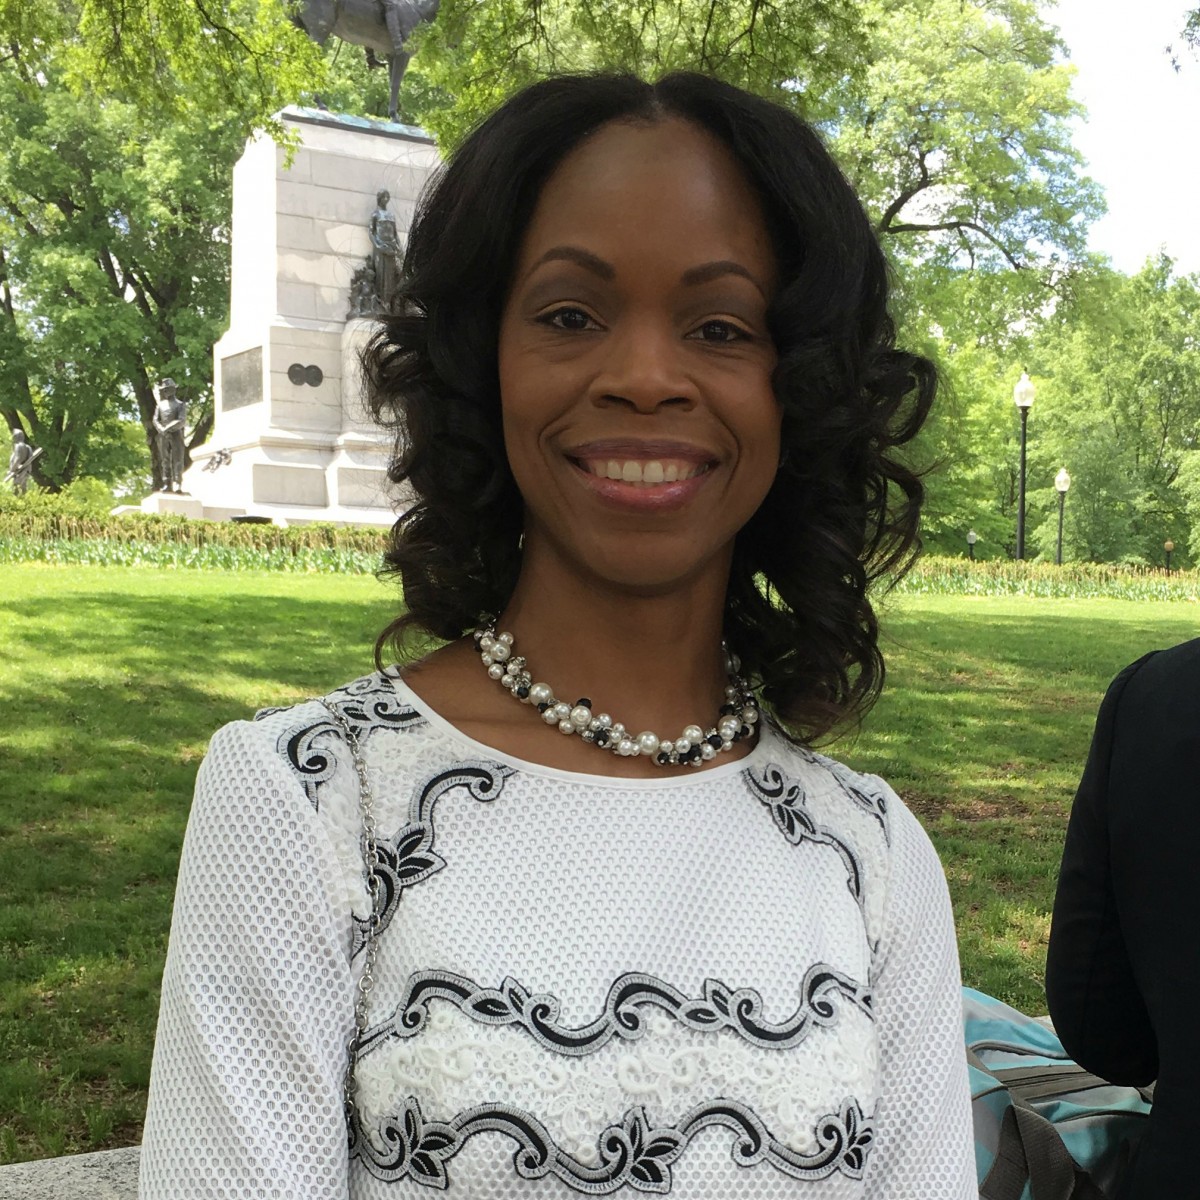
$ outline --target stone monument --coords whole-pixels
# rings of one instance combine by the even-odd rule
[[[380,292],[399,278],[400,230],[408,227],[419,191],[439,160],[431,138],[415,127],[300,108],[287,108],[279,118],[299,142],[293,153],[266,135],[250,142],[234,170],[230,328],[214,348],[215,423],[209,441],[194,451],[179,495],[149,497],[142,508],[216,519],[250,516],[295,522],[320,521],[389,525],[402,498],[392,493],[385,472],[390,446],[387,435],[373,426],[363,408],[358,354],[378,322]]]

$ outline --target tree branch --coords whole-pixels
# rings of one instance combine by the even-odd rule
[[[948,222],[921,224],[913,223],[892,226],[885,231],[891,234],[912,232],[957,231],[970,230],[979,234],[996,247],[1014,269],[1021,270],[1026,266],[1017,259],[997,237],[984,227],[970,221],[957,220]]]
[[[892,232],[891,224],[910,200],[931,186],[932,182],[927,165],[927,152],[923,150],[917,150],[917,166],[920,173],[920,182],[911,188],[904,189],[896,199],[886,209],[880,221],[880,232]],[[917,147],[909,147],[916,151]]]

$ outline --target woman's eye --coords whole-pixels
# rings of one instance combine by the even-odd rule
[[[749,336],[745,330],[730,322],[722,320],[710,320],[701,325],[693,336],[697,336],[701,340],[717,342],[730,342],[745,339]]]
[[[586,330],[595,324],[592,318],[582,309],[570,307],[563,307],[545,314],[539,319],[543,322],[559,329],[574,331]]]

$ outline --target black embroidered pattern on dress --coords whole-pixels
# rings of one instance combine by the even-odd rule
[[[378,882],[379,909],[376,937],[385,930],[394,916],[404,890],[426,880],[445,866],[444,860],[433,850],[435,835],[433,820],[433,807],[449,792],[464,788],[470,798],[479,802],[491,802],[500,795],[506,779],[513,773],[511,768],[492,762],[466,760],[440,771],[417,788],[410,802],[409,822],[391,841],[378,839],[378,864],[373,873]],[[353,918],[355,926],[352,957],[356,956],[366,944],[369,919],[355,914]]]
[[[527,1112],[505,1104],[487,1104],[461,1112],[448,1122],[425,1121],[417,1098],[409,1096],[400,1115],[380,1120],[373,1137],[363,1134],[356,1109],[351,1123],[350,1152],[370,1174],[386,1183],[406,1179],[441,1190],[449,1187],[448,1165],[473,1135],[495,1131],[513,1140],[517,1147],[512,1160],[517,1176],[529,1180],[555,1176],[574,1191],[591,1195],[609,1194],[627,1186],[641,1192],[670,1193],[672,1181],[671,1167],[699,1131],[723,1126],[734,1134],[731,1157],[740,1168],[766,1163],[793,1178],[808,1181],[822,1180],[840,1172],[852,1179],[861,1180],[874,1139],[873,1126],[853,1097],[844,1099],[838,1112],[821,1116],[814,1130],[818,1151],[803,1155],[775,1139],[757,1113],[740,1102],[723,1099],[705,1102],[690,1110],[677,1125],[653,1127],[643,1107],[630,1108],[620,1123],[604,1129],[598,1140],[598,1166],[584,1163],[559,1147],[544,1125]]]
[[[428,725],[427,719],[400,699],[395,690],[393,678],[385,673],[380,672],[361,678],[332,692],[323,699],[339,709],[361,742],[375,729],[407,729]]]
[[[496,988],[484,988],[466,977],[442,971],[413,972],[391,1018],[366,1032],[360,1045],[364,1052],[384,1038],[409,1038],[423,1030],[433,1000],[447,1001],[475,1021],[492,1026],[515,1025],[529,1033],[544,1049],[575,1058],[594,1053],[614,1039],[637,1041],[645,1032],[644,1005],[663,1010],[687,1028],[707,1033],[728,1029],[752,1045],[768,1049],[791,1049],[805,1040],[814,1027],[834,1025],[840,1010],[834,999],[840,996],[872,1017],[872,994],[868,987],[826,965],[817,963],[807,971],[801,989],[801,1000],[795,1012],[780,1024],[765,1019],[761,994],[751,988],[732,989],[717,979],[705,980],[702,997],[692,998],[650,974],[624,973],[610,986],[602,1015],[584,1026],[571,1026],[560,1023],[561,1002],[549,993],[534,993],[510,976]]]
[[[400,700],[389,677],[379,672],[359,679],[329,694],[324,700],[339,709],[362,744],[375,729],[408,729],[427,724],[426,718]],[[326,713],[319,717],[285,731],[277,740],[278,751],[298,777],[310,803],[319,811],[320,789],[333,775],[337,765],[336,755],[331,752],[328,735],[341,742],[342,731]],[[283,708],[265,708],[256,713],[256,721],[289,709]]]
[[[806,795],[800,781],[787,775],[778,764],[768,763],[756,774],[752,768],[742,773],[753,794],[768,807],[775,823],[790,843],[797,845],[805,841],[829,846],[839,854],[846,868],[848,889],[861,908],[864,902],[861,864],[855,852],[831,830],[817,824],[805,806]]]

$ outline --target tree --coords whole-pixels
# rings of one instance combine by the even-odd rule
[[[1097,272],[1072,303],[1048,321],[1039,338],[1032,358],[1041,382],[1035,412],[1038,433],[1030,454],[1032,477],[1046,482],[1034,503],[1049,512],[1056,504],[1049,482],[1059,467],[1066,466],[1073,478],[1068,504],[1067,537],[1079,556],[1102,561],[1126,558],[1148,562],[1158,561],[1166,537],[1184,545],[1189,531],[1188,496],[1179,475],[1188,455],[1200,447],[1200,277],[1175,275],[1172,259],[1160,254],[1130,278],[1111,271]]]
[[[1064,47],[1031,0],[993,0],[987,3],[949,0],[867,0],[870,31],[865,69],[835,86],[818,104],[839,156],[896,258],[906,262],[985,269],[1035,267],[1050,284],[1083,253],[1087,224],[1103,210],[1097,187],[1082,174],[1082,159],[1071,143],[1070,120],[1081,110],[1069,93],[1071,71],[1057,60]]]
[[[196,111],[236,113],[250,128],[270,124],[271,115],[308,87],[318,87],[323,78],[322,53],[287,16],[287,0],[36,0],[0,0],[0,46],[20,48],[25,57],[49,52],[57,61],[62,79],[81,95],[119,98],[160,119]]]
[[[133,105],[117,99],[86,100],[66,87],[56,54],[13,44],[0,70],[0,134],[7,151],[0,163],[0,412],[12,427],[20,424],[44,452],[37,465],[38,482],[57,487],[86,472],[116,479],[134,466],[120,418],[139,417],[154,457],[157,448],[150,434],[155,380],[170,374],[193,403],[194,444],[203,441],[211,424],[211,345],[224,326],[228,302],[228,238],[231,168],[242,147],[244,132],[236,120],[195,112],[166,121],[149,120]]]

